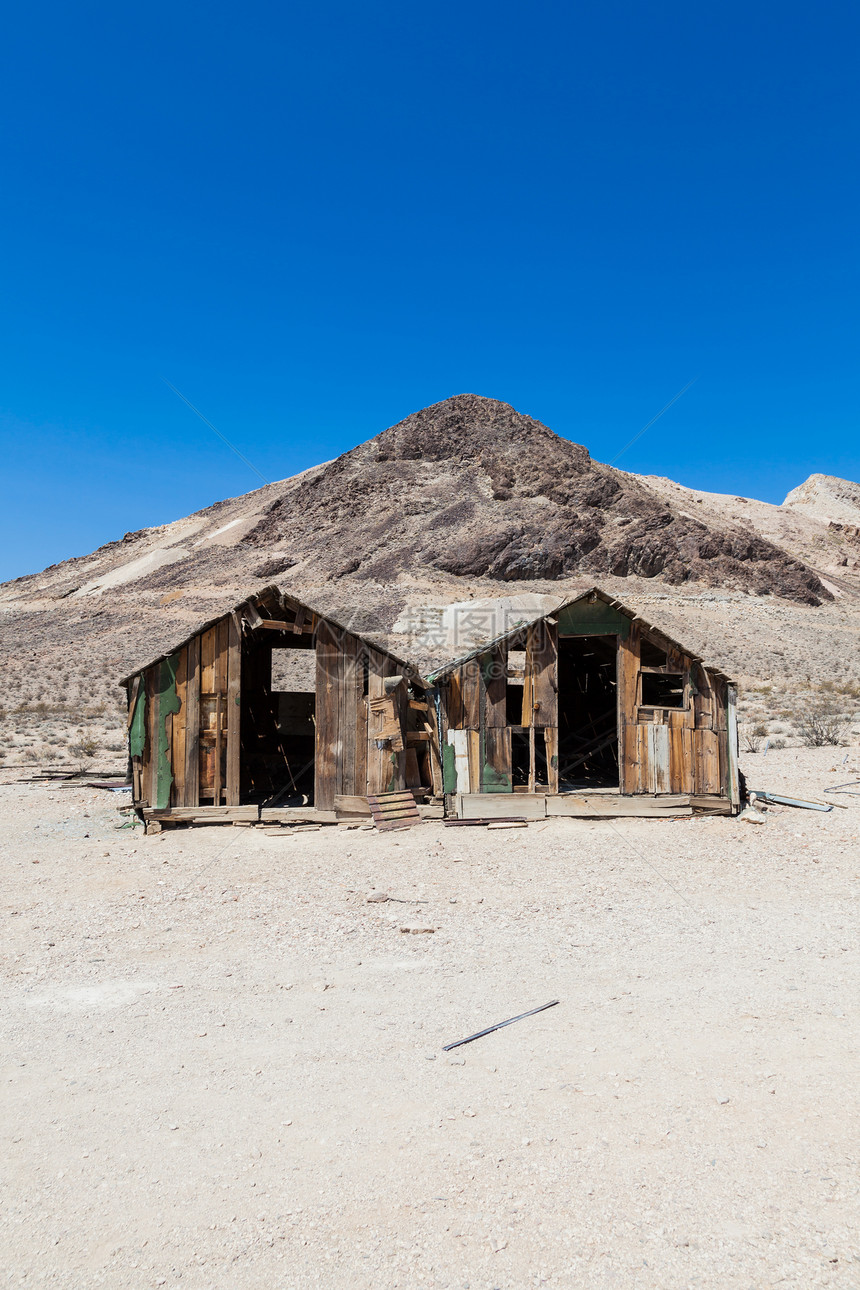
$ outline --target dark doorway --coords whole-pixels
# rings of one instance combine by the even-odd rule
[[[243,646],[241,743],[242,751],[242,802],[271,806],[290,807],[314,805],[315,722],[315,653],[311,639],[286,633],[271,633],[272,639],[247,641]]]
[[[617,636],[594,636],[561,637],[559,641],[558,675],[559,735],[559,791],[590,787],[619,788],[617,687]]]

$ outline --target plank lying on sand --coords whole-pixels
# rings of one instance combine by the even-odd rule
[[[257,805],[233,807],[222,805],[175,807],[161,809],[153,808],[143,808],[144,819],[181,822],[188,821],[214,823],[223,822],[257,822],[260,809]]]
[[[265,822],[274,822],[286,824],[299,823],[306,821],[314,823],[337,823],[337,815],[335,811],[317,810],[312,807],[295,807],[269,808],[263,807],[260,811],[260,819]]]
[[[472,794],[458,794],[456,800],[457,815],[461,818],[509,818],[513,816],[532,819],[545,818],[547,797],[542,795],[512,794],[501,793],[483,794]]]
[[[573,794],[562,796],[545,798],[547,816],[561,816],[579,818],[592,818],[596,817],[611,818],[627,817],[640,818],[667,818],[693,815],[689,797],[680,795],[651,797],[642,795],[628,796],[591,796],[584,794]]]

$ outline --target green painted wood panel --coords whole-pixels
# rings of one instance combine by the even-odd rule
[[[558,632],[560,636],[619,634],[622,640],[626,640],[630,631],[631,621],[627,616],[601,600],[593,602],[585,601],[577,601],[561,610],[558,615]]]

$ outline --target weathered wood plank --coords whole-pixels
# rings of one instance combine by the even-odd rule
[[[727,797],[713,794],[705,795],[691,795],[690,802],[694,810],[712,814],[732,814],[732,806]]]
[[[384,831],[389,829],[410,827],[421,821],[417,806],[411,793],[398,792],[393,794],[376,795],[368,794],[368,802],[377,830]]]
[[[726,774],[726,790],[730,801],[735,810],[739,809],[740,803],[739,770],[738,759],[739,753],[737,715],[737,691],[735,686],[728,684],[726,688],[726,753],[727,757]]]
[[[171,806],[185,806],[186,746],[188,654],[188,647],[183,647],[179,652],[176,676],[176,692],[179,708],[173,717],[171,762],[173,770],[173,783],[171,795]]]
[[[356,681],[358,667],[359,643],[353,634],[342,633],[340,637],[340,658],[339,662],[340,690],[338,702],[339,735],[341,747],[336,785],[336,792],[347,794],[358,793],[363,785],[358,784],[356,776],[356,755],[358,724],[358,697]]]
[[[539,728],[558,726],[558,645],[557,626],[545,618],[530,626],[527,632],[522,724]]]
[[[702,728],[693,732],[694,746],[695,792],[700,795],[719,794],[721,790],[719,745],[719,733],[713,730]]]
[[[466,728],[473,730],[479,730],[481,725],[483,702],[485,687],[479,660],[473,659],[465,663],[460,670],[461,676],[461,694],[463,709],[463,723]]]
[[[531,819],[544,818],[546,814],[545,803],[547,799],[542,795],[514,794],[496,794],[471,793],[456,795],[456,812],[458,817],[463,819],[504,818],[515,816]]]
[[[499,793],[508,794],[512,793],[512,746],[511,731],[509,727],[500,728],[488,727],[484,732],[483,761],[481,767],[480,790],[484,793]]]
[[[368,805],[366,796],[338,794],[334,799],[334,809],[339,812],[364,815],[370,816],[370,809]]]
[[[461,670],[457,669],[450,674],[444,683],[446,694],[445,702],[448,730],[463,730],[466,726],[462,690],[462,679]]]
[[[564,816],[578,818],[601,817],[606,818],[621,817],[666,818],[678,816],[688,816],[692,814],[689,796],[680,800],[663,797],[656,798],[642,795],[600,795],[573,794],[545,797],[547,816]]]
[[[338,790],[338,762],[341,756],[338,704],[340,674],[338,646],[328,623],[323,622],[317,635],[316,648],[316,728],[315,793],[314,804],[317,809],[333,810],[335,794]]]
[[[200,635],[191,638],[187,645],[186,714],[185,726],[186,730],[184,791],[181,806],[196,806],[199,802],[200,742]]]
[[[237,614],[231,614],[227,625],[226,725],[226,761],[225,780],[227,805],[234,808],[239,806],[241,799],[241,711],[242,657],[241,624]]]
[[[504,728],[507,724],[506,706],[507,684],[507,647],[500,645],[480,656],[480,664],[484,689],[484,724],[487,729]]]
[[[669,728],[664,725],[650,725],[646,728],[647,759],[649,791],[655,794],[667,793],[671,791],[669,754]]]
[[[145,729],[145,738],[142,768],[142,800],[148,805],[155,805],[155,779],[156,743],[155,734],[157,718],[157,688],[155,682],[156,667],[148,667],[143,676],[145,703],[144,715]]]
[[[171,819],[178,821],[209,820],[215,822],[219,820],[247,822],[259,819],[259,806],[250,806],[232,807],[225,805],[204,805],[192,807],[172,807],[161,810],[155,809],[144,809],[144,818]]]
[[[461,729],[448,729],[448,743],[454,751],[456,786],[454,791],[458,793],[468,793],[470,788],[468,740],[469,732]]]
[[[558,793],[559,787],[558,742],[558,729],[553,727],[546,727],[544,731],[547,771],[547,784],[549,793],[554,794]]]
[[[366,680],[368,664],[366,649],[362,644],[357,653],[354,675],[355,739],[355,749],[354,794],[364,795],[368,792],[367,771],[368,743],[368,708],[366,700],[367,684]]]
[[[215,679],[215,660],[217,652],[217,642],[218,628],[217,624],[200,635],[201,695],[211,695],[216,692]]]
[[[467,737],[466,745],[468,754],[469,780],[470,792],[479,793],[481,789],[482,740],[480,731],[476,729],[470,729],[466,731]]]

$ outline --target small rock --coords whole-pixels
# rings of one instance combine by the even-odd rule
[[[466,1064],[464,1057],[453,1056],[448,1059],[450,1065],[455,1066],[463,1066]]]
[[[436,1053],[425,1053],[425,1059],[431,1061],[436,1060]]]
[[[367,903],[382,903],[387,902],[390,898],[387,892],[379,890],[374,890],[366,897]]]
[[[717,1095],[717,1101],[719,1105],[725,1105],[729,1103],[730,1099],[728,1096],[722,1095]]]
[[[408,926],[400,926],[400,933],[411,934],[421,934],[425,933],[430,934],[435,933],[436,928],[425,926]]]

